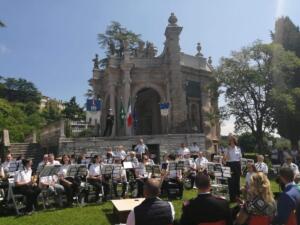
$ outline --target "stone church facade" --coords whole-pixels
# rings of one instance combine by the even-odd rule
[[[177,19],[173,12],[169,18],[165,33],[166,38],[163,51],[159,56],[155,56],[154,49],[146,54],[144,44],[142,41],[133,56],[125,46],[124,57],[110,56],[106,70],[102,70],[95,64],[93,71],[93,76],[90,82],[96,96],[102,100],[101,130],[105,130],[105,122],[108,109],[112,109],[115,119],[111,138],[141,136],[145,135],[188,134],[202,134],[198,137],[204,137],[204,141],[207,148],[212,146],[214,141],[218,141],[220,131],[219,126],[219,122],[211,116],[217,109],[217,99],[214,98],[208,87],[211,82],[214,78],[212,73],[213,69],[210,57],[207,59],[202,55],[200,43],[197,47],[197,54],[194,56],[181,52],[179,41],[181,32],[183,28],[177,24]],[[127,127],[127,122],[123,127],[119,114],[121,103],[127,112],[129,99],[131,102],[131,108],[134,115],[135,124],[131,127]],[[159,105],[162,102],[170,102],[169,116],[165,117],[161,116]]]

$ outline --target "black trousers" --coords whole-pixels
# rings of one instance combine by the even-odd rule
[[[194,186],[196,174],[194,173],[190,173],[188,176],[188,177],[191,181],[191,188],[195,187]]]
[[[178,179],[173,178],[169,178],[169,179],[164,180],[162,184],[162,191],[168,193],[168,190],[172,187],[169,184],[169,182],[175,183],[178,187],[179,191],[179,194],[182,198],[183,194],[183,181],[182,181]]]
[[[148,178],[142,178],[140,179],[136,179],[137,185],[137,197],[142,197],[144,196],[143,192],[143,188],[144,184],[147,179]]]
[[[28,211],[32,211],[33,209],[33,205],[36,209],[37,207],[37,198],[39,194],[42,191],[37,186],[27,185],[21,185],[23,186],[18,186],[14,188],[14,192],[17,194],[21,194],[25,196],[26,196],[26,201],[25,203],[27,212]]]
[[[69,205],[73,203],[73,198],[75,195],[75,194],[79,192],[79,188],[80,184],[78,180],[70,177],[68,177],[65,179],[72,183],[70,184],[69,184],[63,181],[60,181],[60,184],[64,187],[66,195],[67,195],[67,201]]]
[[[226,165],[228,167],[230,167],[231,171],[231,178],[228,179],[229,191],[230,199],[231,201],[235,201],[238,196],[239,198],[240,194],[240,183],[241,169],[241,165],[239,161],[235,161],[233,162],[227,162]]]
[[[103,137],[104,135],[104,137],[107,136],[111,136],[113,125],[114,124],[108,123],[107,122],[106,127],[104,133]]]

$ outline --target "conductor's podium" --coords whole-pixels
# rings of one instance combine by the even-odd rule
[[[143,202],[145,198],[138,198],[134,199],[130,199],[116,200],[112,200],[114,214],[118,217],[119,223],[126,223],[127,218],[130,211]]]

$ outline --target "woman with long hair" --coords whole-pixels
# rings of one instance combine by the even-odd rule
[[[271,188],[270,182],[266,175],[262,172],[258,172],[253,174],[250,179],[249,189],[246,202],[243,205],[238,215],[236,220],[237,224],[244,224],[256,216],[262,216],[266,218],[270,221],[275,215],[276,209],[276,205]]]

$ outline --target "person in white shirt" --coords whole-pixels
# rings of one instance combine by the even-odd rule
[[[124,198],[125,198],[126,191],[127,187],[127,180],[126,171],[122,165],[122,163],[120,159],[116,158],[115,161],[115,166],[113,172],[112,180],[114,193],[116,198],[119,198],[119,193],[118,195],[117,187],[118,183],[121,183],[122,185],[122,190],[121,197]],[[116,170],[116,165],[120,166],[119,167],[119,170]]]
[[[166,171],[166,175],[163,178],[162,189],[167,191],[168,193],[169,187],[168,185],[169,181],[170,181],[177,184],[179,188],[179,194],[182,199],[183,191],[183,182],[182,171],[175,168],[175,170],[172,169],[170,165],[178,162],[174,161],[176,160],[176,155],[172,153],[168,155],[168,163]]]
[[[106,153],[104,157],[103,162],[106,164],[112,164],[114,163],[114,159],[115,155],[112,150],[112,147],[108,147],[106,150]]]
[[[22,162],[24,169],[25,170],[18,171],[14,178],[15,183],[15,187],[14,189],[15,193],[17,193],[22,194],[26,196],[26,203],[25,201],[26,209],[26,213],[31,213],[33,210],[35,206],[36,209],[37,205],[37,198],[41,190],[40,189],[37,185],[37,184],[33,182],[32,177],[32,170],[31,168],[32,164],[32,160],[24,159],[23,158]]]
[[[62,160],[60,169],[58,173],[59,180],[61,185],[64,187],[67,197],[67,201],[68,205],[71,205],[73,202],[73,197],[78,190],[79,185],[74,179],[74,177],[67,177],[68,171],[71,164],[70,157],[66,154],[62,156]]]
[[[151,173],[148,173],[146,170],[146,165],[152,165],[150,161],[149,163],[149,159],[147,155],[143,155],[143,158],[141,162],[139,162],[138,167],[135,168],[135,172],[138,192],[137,193],[137,197],[143,197],[143,187],[145,180],[151,177]]]
[[[44,176],[39,178],[39,186],[42,190],[43,189],[47,190],[50,195],[54,195],[56,198],[56,200],[61,208],[63,206],[62,199],[62,195],[64,191],[64,187],[60,184],[59,185],[59,180],[57,175],[53,175],[51,176]]]
[[[195,160],[197,157],[200,150],[199,147],[196,142],[192,142],[194,143],[189,147],[191,153],[191,157]]]
[[[185,155],[190,154],[190,150],[188,149],[184,143],[181,143],[181,145],[179,149],[177,151],[177,157],[182,159],[184,156]]]
[[[175,218],[175,213],[174,208],[171,202],[167,202],[162,200],[158,197],[160,194],[160,182],[158,179],[150,178],[145,183],[143,188],[144,192],[145,200],[138,206],[133,209],[129,214],[127,220],[126,225],[136,225],[143,224],[147,221],[151,221],[151,224],[163,225],[167,225],[172,224]]]
[[[264,156],[262,155],[258,155],[257,158],[257,163],[255,163],[255,165],[257,172],[262,172],[267,175],[268,173],[268,167],[266,163],[264,163]]]
[[[138,144],[136,145],[134,149],[136,151],[136,155],[139,159],[139,157],[142,158],[142,155],[147,153],[148,152],[148,148],[146,144],[145,146],[143,139],[140,139]]]
[[[17,162],[13,159],[12,154],[11,155],[10,153],[6,155],[6,159],[5,160],[2,164],[2,167],[5,174],[8,174],[10,170],[10,167],[14,166],[16,171],[18,169],[17,166],[18,168]]]
[[[184,156],[185,165],[184,170],[184,176],[190,179],[191,183],[191,188],[195,187],[194,186],[196,174],[196,164],[193,158],[190,158],[190,154],[189,156],[188,154]]]
[[[198,154],[198,158],[195,161],[197,171],[201,171],[200,172],[206,169],[207,168],[207,164],[208,162],[207,158],[203,156],[203,152],[201,150]]]
[[[124,161],[127,155],[125,151],[124,152],[124,148],[121,144],[120,146],[117,146],[115,154],[115,157],[117,157],[121,159],[121,161]]]
[[[52,154],[51,152],[48,156],[48,165],[60,165],[60,162],[56,160],[55,159],[53,152]]]
[[[299,175],[299,171],[298,166],[294,163],[291,161],[293,160],[292,157],[288,157],[287,156],[286,161],[282,166],[283,168],[287,167],[292,169],[294,173],[295,176],[298,176]]]
[[[247,194],[249,190],[250,184],[250,180],[252,175],[257,172],[255,164],[254,164],[250,162],[248,162],[247,165],[247,171],[245,179],[245,185],[243,189],[242,188],[243,192],[244,195],[246,200],[246,198]]]
[[[237,145],[237,140],[234,136],[230,135],[229,134],[228,143],[228,147],[224,152],[224,158],[227,167],[230,167],[231,171],[231,178],[228,180],[230,199],[231,202],[236,202],[234,201],[239,200],[240,190],[240,183],[241,169],[241,165],[240,161],[242,157],[241,151],[239,147]]]

